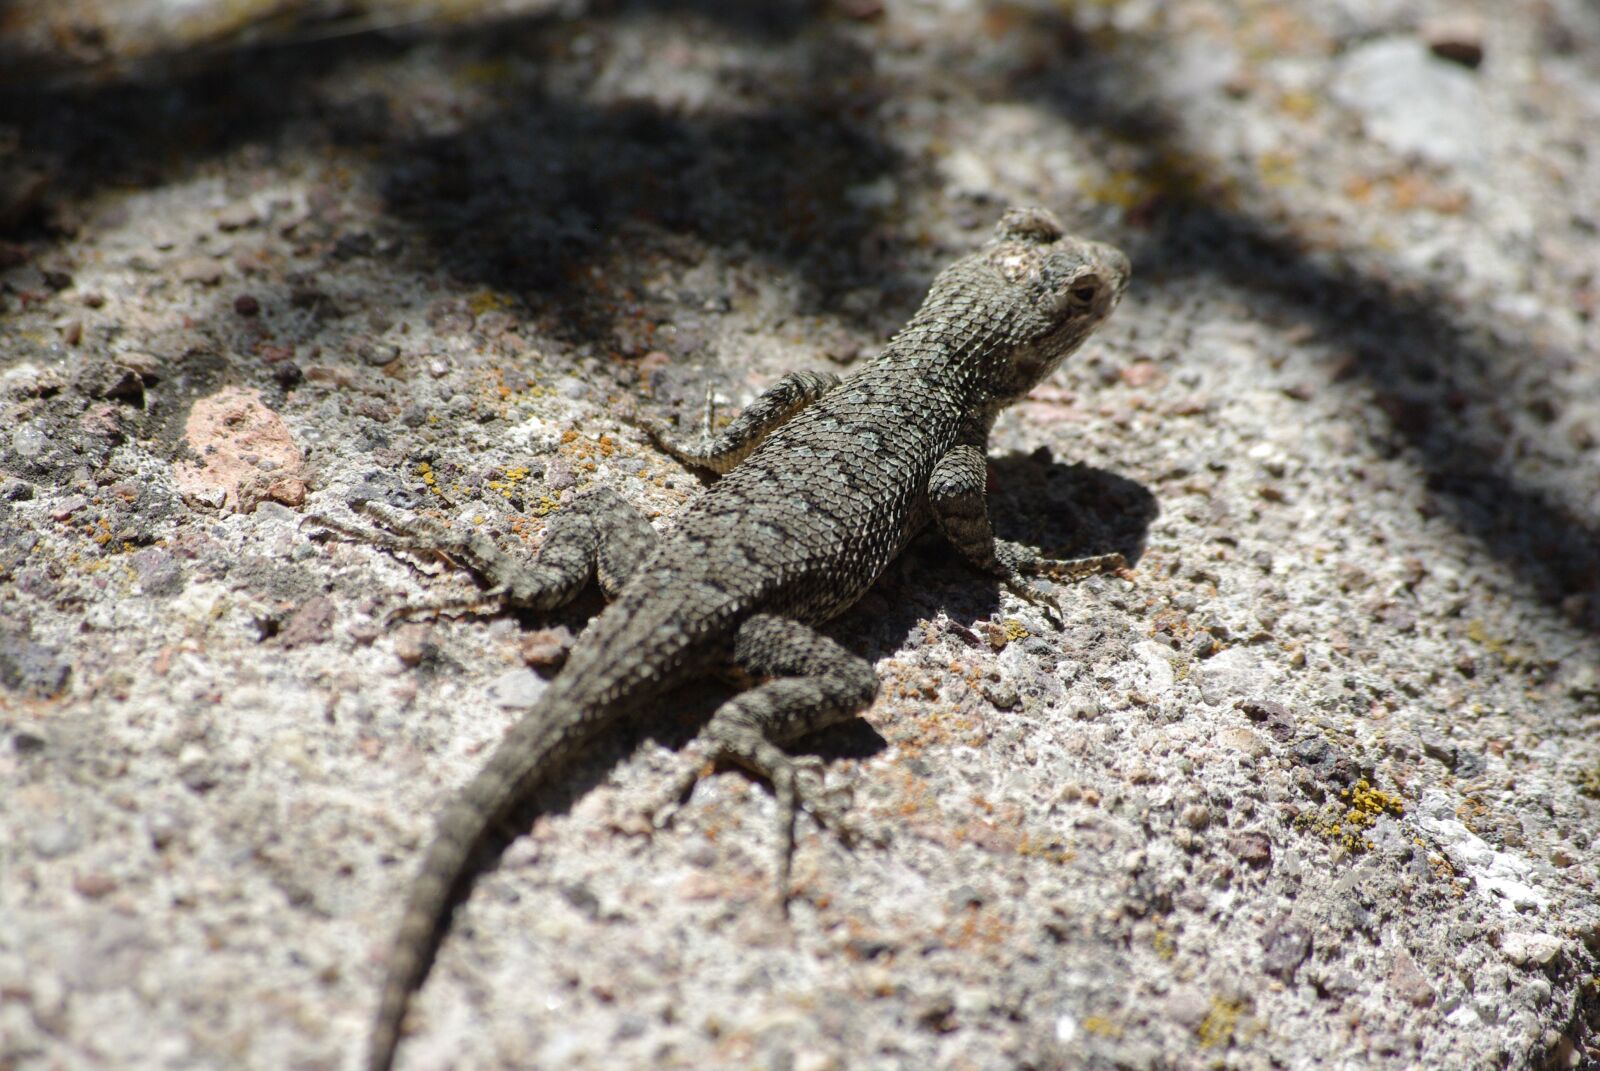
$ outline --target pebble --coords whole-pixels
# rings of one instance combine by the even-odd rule
[[[569,489],[577,483],[577,478],[569,463],[560,458],[552,458],[546,467],[545,476],[547,488],[552,491],[561,491]]]
[[[179,279],[184,282],[206,286],[214,286],[220,283],[225,272],[221,263],[211,258],[191,258],[180,262],[176,269]]]
[[[114,878],[102,872],[91,871],[76,875],[73,880],[73,887],[76,892],[89,899],[99,899],[109,894],[117,888],[117,883]]]
[[[157,376],[162,367],[160,359],[150,354],[140,351],[123,351],[112,356],[113,363],[145,379],[150,379]]]
[[[260,215],[248,201],[239,201],[223,209],[217,216],[217,228],[225,232],[229,232],[254,226],[260,222]]]
[[[1261,965],[1264,972],[1287,981],[1309,956],[1312,948],[1312,937],[1304,926],[1289,919],[1280,919],[1268,928],[1263,937]]]
[[[1264,866],[1270,863],[1272,858],[1272,841],[1265,833],[1252,831],[1237,834],[1229,838],[1228,845],[1230,850],[1240,861],[1252,866]]]
[[[259,300],[251,294],[241,294],[235,298],[233,305],[235,312],[242,317],[251,318],[259,315],[261,308]]]
[[[1200,1026],[1211,1012],[1211,1003],[1205,994],[1192,987],[1184,986],[1173,991],[1166,1000],[1166,1012],[1174,1022],[1191,1031]]]
[[[322,594],[308,599],[298,608],[279,634],[280,643],[285,649],[325,642],[329,637],[337,614],[332,600]]]
[[[525,665],[535,668],[555,668],[564,663],[574,641],[573,633],[564,626],[533,631],[524,636],[519,646],[521,657]]]
[[[42,821],[32,829],[30,839],[33,849],[40,857],[48,859],[58,858],[69,854],[77,850],[81,843],[81,839],[76,827],[64,818],[52,817]]]
[[[1450,14],[1425,21],[1421,29],[1421,35],[1434,55],[1469,69],[1477,69],[1484,59],[1484,28],[1480,19],[1470,14]]]
[[[1016,707],[1021,700],[1016,688],[1006,681],[1000,682],[984,682],[980,687],[987,700],[998,710],[1010,710]]]
[[[182,589],[184,577],[183,570],[171,553],[161,547],[151,546],[141,549],[130,556],[129,561],[139,579],[140,586],[145,594],[160,596],[171,595]]]
[[[1222,730],[1217,736],[1218,743],[1248,756],[1253,759],[1260,759],[1269,753],[1270,747],[1255,733],[1243,727],[1232,726]]]
[[[438,655],[439,650],[433,626],[414,622],[404,625],[396,630],[393,649],[396,656],[402,664],[408,667],[416,667],[425,661]]]
[[[491,702],[500,707],[510,709],[529,709],[536,705],[548,686],[548,682],[530,669],[522,668],[503,673],[488,684],[486,692]]]
[[[1435,991],[1408,951],[1402,948],[1394,954],[1389,975],[1389,983],[1397,997],[1417,1007],[1427,1007],[1436,1000]]]
[[[360,345],[358,352],[363,362],[371,366],[380,367],[391,363],[400,356],[400,348],[396,345],[373,341],[369,341]]]
[[[11,433],[11,449],[18,457],[31,458],[40,456],[49,447],[49,438],[43,430],[32,424],[24,424]]]
[[[268,485],[267,494],[273,500],[286,506],[298,507],[304,504],[308,491],[306,480],[296,477],[285,477],[273,481]]]
[[[148,813],[145,820],[146,830],[152,845],[158,849],[164,849],[173,843],[189,828],[190,822],[183,813],[170,807],[158,807]]]
[[[1559,958],[1562,948],[1561,938],[1549,934],[1512,932],[1504,935],[1501,940],[1500,949],[1505,958],[1517,966],[1533,965],[1547,968]]]
[[[1472,75],[1461,66],[1437,58],[1421,40],[1409,37],[1388,37],[1357,47],[1341,58],[1330,89],[1334,100],[1362,116],[1367,134],[1394,151],[1440,165],[1461,165],[1477,161],[1483,154],[1482,100]]]
[[[47,739],[41,735],[25,730],[18,730],[12,736],[12,745],[15,752],[21,755],[36,754],[44,750],[47,745]]]

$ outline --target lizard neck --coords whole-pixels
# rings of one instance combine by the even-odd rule
[[[878,368],[932,387],[963,412],[969,412],[988,401],[983,379],[984,355],[1001,342],[992,331],[956,328],[946,320],[918,318],[896,335],[877,360]]]

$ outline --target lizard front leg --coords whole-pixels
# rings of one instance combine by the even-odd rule
[[[838,384],[840,378],[832,373],[794,372],[784,375],[740,413],[721,433],[713,435],[711,429],[711,405],[708,397],[706,425],[699,442],[685,443],[657,423],[634,416],[630,420],[646,431],[663,450],[686,464],[723,476],[743,460],[770,434]]]
[[[1115,553],[1070,560],[1046,559],[1036,549],[994,538],[986,500],[987,465],[984,453],[972,444],[960,444],[949,451],[936,463],[927,487],[928,500],[937,526],[943,535],[968,562],[984,572],[1001,578],[1011,592],[1032,603],[1056,610],[1053,602],[1030,586],[1024,577],[1039,576],[1057,580],[1070,580],[1127,567],[1123,555]]]
[[[757,614],[743,623],[735,638],[733,661],[737,668],[756,676],[772,678],[720,705],[693,743],[686,758],[687,770],[673,785],[668,801],[682,800],[712,761],[731,760],[770,780],[778,803],[779,837],[777,867],[778,902],[786,907],[789,899],[795,812],[800,801],[799,764],[781,748],[812,732],[850,719],[873,702],[880,684],[872,664],[801,622],[775,615]]]

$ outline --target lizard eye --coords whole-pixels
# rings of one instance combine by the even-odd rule
[[[1098,278],[1090,276],[1078,281],[1076,285],[1070,289],[1069,294],[1074,303],[1086,306],[1092,304],[1099,292],[1100,286]]]

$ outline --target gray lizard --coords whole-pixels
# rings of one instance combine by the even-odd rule
[[[879,685],[872,665],[814,628],[854,603],[917,532],[931,522],[966,560],[1030,601],[1046,601],[1024,577],[1065,577],[1120,564],[1120,555],[1058,563],[993,535],[986,504],[986,444],[996,414],[1046,377],[1116,306],[1130,275],[1128,259],[1114,247],[1066,236],[1056,217],[1043,209],[1013,209],[1003,216],[990,243],[941,272],[919,311],[875,361],[843,381],[829,374],[796,373],[783,377],[722,432],[695,445],[663,443],[679,459],[724,475],[660,536],[612,490],[582,495],[557,515],[534,562],[515,561],[480,533],[463,534],[368,507],[392,534],[365,533],[393,546],[439,551],[475,570],[502,604],[545,611],[569,601],[593,577],[614,601],[590,625],[534,709],[510,730],[487,763],[445,808],[401,916],[370,1041],[368,1071],[388,1071],[411,993],[422,983],[473,854],[533,791],[564,777],[600,735],[683,681],[730,666],[761,682],[718,707],[693,744],[697,755],[735,761],[771,780],[780,807],[780,891],[785,897],[796,799],[796,765],[780,746],[857,714],[873,700]]]

